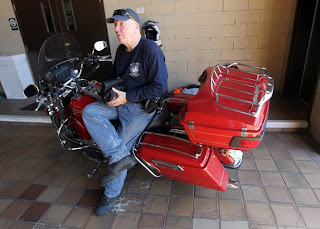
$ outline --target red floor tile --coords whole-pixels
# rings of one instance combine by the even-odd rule
[[[29,188],[29,184],[19,183],[15,183],[11,185],[10,188],[1,194],[3,196],[7,197],[16,198],[22,194],[26,189],[28,186]]]
[[[35,200],[43,191],[47,186],[45,185],[41,185],[31,184],[18,198],[18,199]]]
[[[103,194],[103,192],[104,191],[100,190],[87,189],[80,199],[77,204],[78,206],[93,207],[97,206]]]
[[[31,204],[32,203],[27,201],[21,200],[17,200],[13,202],[5,209],[5,210],[1,212],[0,217],[14,220],[18,218],[21,214],[25,212],[25,211]]]
[[[148,229],[146,228],[162,229],[163,227],[164,220],[164,216],[156,215],[146,214],[142,214],[138,228],[139,229]]]
[[[52,204],[46,203],[35,202],[31,204],[31,205],[26,211],[19,219],[19,220],[35,222],[39,221],[40,217],[41,218],[51,205]]]

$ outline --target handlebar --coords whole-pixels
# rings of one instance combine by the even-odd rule
[[[85,79],[91,75],[92,73],[98,69],[100,65],[99,63],[102,62],[112,62],[112,60],[111,55],[101,56],[94,56],[90,54],[88,56],[83,58],[79,63],[78,65],[80,69],[80,72],[82,72],[83,66],[84,64],[89,65],[93,65],[94,63],[94,67],[83,77],[81,78],[85,78]]]
[[[84,59],[80,61],[80,63],[89,64],[98,64],[100,62],[112,62],[112,59],[110,55],[104,56],[93,56],[89,55],[89,56],[82,58]]]
[[[100,95],[103,99],[106,103],[107,102],[111,100],[115,97],[117,96],[115,92],[113,92],[112,87],[114,87],[118,86],[120,87],[116,88],[119,90],[123,90],[125,88],[121,87],[119,85],[123,80],[120,78],[118,77],[113,79],[105,81],[102,82]]]
[[[123,81],[122,79],[117,77],[117,78],[101,82],[103,83],[103,89],[108,90],[109,90],[113,87],[119,84]]]
[[[59,92],[58,93],[59,97],[64,97],[68,95],[71,91],[72,90],[76,88],[76,80],[81,78],[82,79],[86,79],[94,72],[99,68],[100,64],[100,62],[112,62],[111,55],[102,56],[98,56],[89,54],[89,55],[84,57],[80,59],[78,58],[74,58],[66,60],[60,63],[52,68],[53,69],[57,68],[57,66],[62,65],[66,63],[69,65],[65,67],[64,71],[70,70],[70,77],[57,88]],[[90,66],[90,67],[89,71],[86,71],[84,76],[82,74],[85,66]],[[51,74],[52,76],[48,83],[50,84],[52,83],[55,76]],[[102,85],[106,88],[112,88],[107,85]],[[73,65],[74,62],[77,62],[77,65]],[[49,73],[51,73],[51,69],[50,69]],[[115,85],[119,83],[118,81]],[[70,62],[71,64],[68,63]],[[75,73],[72,72],[74,71]]]
[[[112,62],[112,59],[110,55],[106,55],[108,56],[99,56],[97,57],[99,62]]]

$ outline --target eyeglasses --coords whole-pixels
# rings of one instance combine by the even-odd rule
[[[126,10],[122,9],[117,9],[119,10],[115,10],[113,14],[113,16],[118,15],[123,16],[127,16],[131,18],[131,19],[137,23],[137,22]]]

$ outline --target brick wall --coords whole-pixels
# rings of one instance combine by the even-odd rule
[[[162,48],[166,57],[169,74],[169,89],[197,82],[197,78],[205,68],[219,63],[238,62],[267,67],[268,73],[275,78],[276,91],[281,90],[283,81],[287,57],[287,51],[290,39],[290,33],[295,0],[179,0],[152,0],[148,1],[134,0],[104,0],[106,15],[110,16],[115,8],[131,8],[135,10],[139,7],[144,7],[144,13],[140,15],[143,24],[146,20],[153,20],[158,21],[161,32]],[[108,29],[113,54],[118,44],[113,31],[113,26],[109,24]]]

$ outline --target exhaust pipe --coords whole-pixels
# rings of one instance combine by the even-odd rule
[[[238,189],[239,186],[238,181],[231,179],[230,178],[227,185],[227,189]]]

